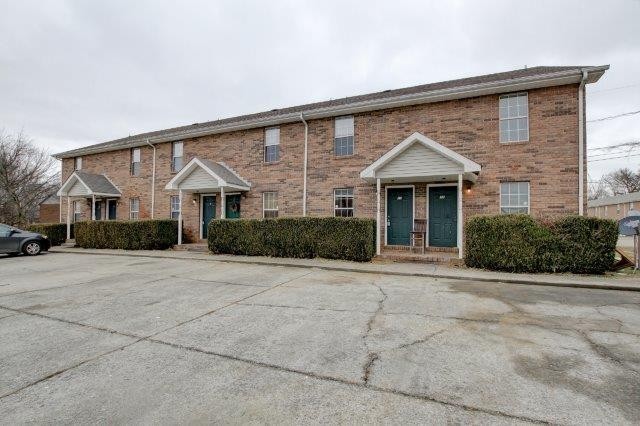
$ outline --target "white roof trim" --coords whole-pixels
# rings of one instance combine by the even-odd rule
[[[82,179],[77,175],[75,171],[74,171],[65,182],[58,191],[55,195],[62,196],[67,196],[68,192],[73,186],[76,182],[80,182],[87,190],[88,194],[92,194],[92,192],[88,185],[82,181]]]
[[[196,157],[190,161],[169,181],[165,187],[166,190],[180,190],[180,183],[192,173],[197,167],[201,168],[215,179],[216,179],[219,187],[230,187],[245,190],[250,190],[249,186],[243,187],[228,183],[213,171],[204,163]],[[243,179],[238,176],[239,179],[246,183]]]
[[[395,158],[415,143],[419,143],[428,148],[459,164],[463,166],[464,173],[476,173],[481,171],[481,166],[469,159],[444,146],[418,132],[415,132],[403,141],[390,150],[369,166],[360,173],[360,177],[364,179],[375,179],[375,172],[380,168]]]

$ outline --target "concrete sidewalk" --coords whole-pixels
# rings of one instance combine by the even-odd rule
[[[458,279],[464,280],[565,287],[604,289],[613,290],[640,291],[640,272],[636,277],[622,274],[592,275],[560,274],[521,274],[489,271],[463,267],[453,267],[430,263],[406,263],[382,261],[376,261],[364,263],[337,260],[319,259],[272,258],[268,257],[224,255],[168,250],[141,250],[137,251],[125,250],[69,248],[55,247],[49,250],[54,253],[72,253],[81,254],[180,259],[295,267],[308,267],[340,271],[370,273],[405,276]]]

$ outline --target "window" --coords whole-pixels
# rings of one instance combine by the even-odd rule
[[[0,224],[0,237],[9,237],[12,229],[11,227],[6,225]]]
[[[81,219],[81,202],[79,201],[74,201],[73,204],[73,211],[74,213],[73,218],[73,222],[79,222]]]
[[[264,162],[268,163],[275,162],[279,160],[279,151],[280,133],[280,129],[276,127],[277,128],[270,128],[265,130]]]
[[[513,142],[528,141],[529,137],[528,118],[528,93],[518,93],[499,96],[499,103],[500,142]]]
[[[505,214],[520,213],[529,214],[529,182],[505,182],[501,183],[500,200],[501,213]]]
[[[134,176],[139,176],[140,172],[140,167],[141,155],[140,148],[133,148],[131,151],[131,175]]]
[[[350,117],[340,117],[335,119],[334,151],[336,156],[353,155],[354,151],[354,119],[351,115]]]
[[[172,147],[172,158],[171,169],[173,172],[177,172],[181,170],[183,166],[183,142],[173,142]]]
[[[74,171],[77,171],[82,169],[82,157],[75,157],[74,160]]]
[[[616,207],[617,209],[616,213],[619,215],[620,215],[621,210],[620,206],[622,205],[618,204],[617,205]]]
[[[134,220],[139,218],[139,198],[131,198],[130,201],[130,220]]]
[[[341,188],[337,189],[334,189],[334,216],[339,217],[353,217],[354,213],[353,202],[354,198],[353,193],[353,188]]]
[[[180,200],[178,195],[175,195],[170,197],[170,215],[171,219],[177,219],[179,218],[180,208]]]
[[[263,192],[263,218],[273,218],[278,217],[278,202],[277,198],[278,192]]]

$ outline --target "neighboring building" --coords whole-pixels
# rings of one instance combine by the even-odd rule
[[[42,202],[39,206],[38,211],[38,215],[36,219],[36,223],[56,223],[60,221],[60,196],[52,195]]]
[[[606,197],[588,201],[588,215],[603,218],[619,220],[628,215],[629,211],[634,210],[640,210],[640,192],[631,193]]]
[[[141,134],[57,154],[62,161],[64,214],[68,196],[72,203],[68,213],[71,220],[91,219],[94,204],[96,219],[183,218],[185,237],[192,241],[206,236],[206,223],[212,218],[255,218],[283,216],[350,216],[379,218],[379,246],[407,244],[414,219],[427,219],[428,245],[462,247],[462,224],[466,218],[479,214],[528,213],[538,217],[582,213],[586,207],[585,114],[584,84],[597,82],[609,66],[577,67],[537,67],[338,99]]]

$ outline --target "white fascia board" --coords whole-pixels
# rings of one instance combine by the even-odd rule
[[[186,165],[169,181],[165,187],[165,190],[178,190],[180,182],[196,169],[197,167],[201,168],[214,178],[218,182],[218,186],[228,186],[225,180],[220,177],[196,157],[194,158]]]
[[[582,70],[577,68],[571,70],[486,83],[477,84],[411,94],[382,99],[378,99],[356,102],[350,104],[320,108],[314,110],[302,111],[306,119],[316,119],[426,103],[430,103],[472,97],[562,85],[566,84],[579,83],[582,76]],[[273,117],[253,119],[221,125],[213,125],[207,128],[195,130],[185,130],[170,134],[153,137],[144,137],[140,140],[132,141],[116,146],[101,147],[93,149],[89,148],[55,154],[53,157],[57,159],[130,148],[147,145],[147,140],[151,144],[175,141],[209,135],[249,129],[273,126],[300,121],[300,111],[289,113]],[[588,83],[595,82],[610,66],[603,66],[583,68],[591,74]]]
[[[64,196],[68,195],[69,187],[72,187],[76,181],[80,182],[86,189],[90,195],[93,194],[92,190],[82,180],[74,171],[60,188],[60,190],[55,194],[59,196]],[[73,182],[72,179],[76,179]]]
[[[473,173],[480,172],[481,166],[469,159],[442,145],[425,136],[418,132],[414,133],[390,150],[369,166],[360,173],[361,178],[375,178],[375,172],[380,168],[399,155],[415,143],[419,143],[426,147],[463,166],[464,173]]]

